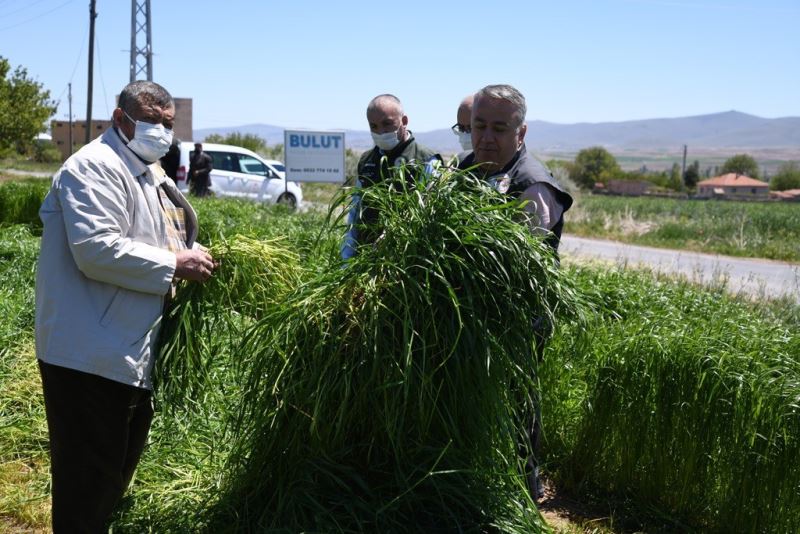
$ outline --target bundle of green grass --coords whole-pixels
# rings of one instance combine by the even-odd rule
[[[208,250],[219,265],[213,276],[204,283],[182,282],[168,308],[161,334],[161,350],[154,369],[154,381],[158,400],[169,409],[196,404],[203,399],[208,388],[217,387],[213,379],[215,369],[227,366],[231,347],[238,345],[243,332],[269,310],[278,305],[282,297],[299,283],[301,275],[297,255],[290,251],[281,239],[259,240],[248,236],[237,234],[227,239],[220,237]]]
[[[446,170],[414,186],[407,186],[402,168],[388,182],[360,191],[364,204],[376,207],[380,216],[372,233],[381,237],[345,264],[335,262],[268,309],[232,355],[242,377],[242,407],[235,423],[233,451],[218,492],[209,496],[210,507],[196,521],[210,531],[412,532],[470,531],[535,532],[545,528],[520,475],[519,430],[535,388],[534,321],[576,315],[577,295],[559,271],[550,249],[519,222],[520,209],[470,175]],[[332,220],[331,228],[341,229],[340,220]],[[338,207],[347,207],[343,196]]]

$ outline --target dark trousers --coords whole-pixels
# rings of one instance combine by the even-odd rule
[[[192,178],[193,189],[192,191],[196,196],[201,197],[209,196],[210,176],[207,174],[201,174],[197,176]]]
[[[109,519],[131,479],[144,447],[153,415],[150,391],[117,382],[94,375],[46,363],[39,361],[50,440],[52,486],[52,522],[54,534],[107,532]]]

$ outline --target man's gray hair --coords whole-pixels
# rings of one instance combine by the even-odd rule
[[[525,98],[517,89],[510,85],[502,84],[496,85],[489,85],[478,91],[475,95],[475,101],[482,97],[504,100],[509,102],[515,107],[515,111],[519,117],[519,122],[514,126],[519,126],[524,123],[527,110]]]
[[[174,99],[166,89],[155,82],[140,80],[129,83],[121,92],[118,101],[118,107],[129,114],[134,113],[138,113],[142,106],[156,106],[162,108],[174,107]]]
[[[397,105],[402,113],[402,104],[398,97],[394,95],[390,94],[382,94],[373,98],[369,103],[367,109],[367,114],[377,109],[379,104],[383,100],[388,100],[393,103]]]

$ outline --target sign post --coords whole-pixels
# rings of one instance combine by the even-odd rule
[[[345,132],[339,131],[284,130],[284,141],[286,176],[286,181],[307,182],[323,182],[344,183],[346,178],[345,159]]]

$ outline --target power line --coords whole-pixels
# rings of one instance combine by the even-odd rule
[[[73,81],[75,73],[81,60],[83,48],[87,40],[87,36],[89,31],[89,24],[87,23],[83,39],[81,41],[81,47],[77,58],[71,74],[69,78],[69,84]],[[68,89],[65,87],[62,91],[57,100],[59,103],[65,92]]]
[[[102,64],[101,59],[102,54],[99,45],[99,35],[95,35],[95,41],[97,49],[97,60],[100,80],[102,89],[103,89],[104,99],[107,117],[111,118],[111,114],[108,107],[108,101],[102,68]]]
[[[21,8],[15,10],[4,14],[0,16],[5,17],[15,14],[28,9],[44,1],[45,0],[35,0],[34,2],[26,4]]]
[[[10,29],[15,28],[28,23],[39,19],[73,2],[75,0],[68,0],[50,10],[33,17],[12,25],[0,28],[0,31],[2,31]]]

